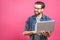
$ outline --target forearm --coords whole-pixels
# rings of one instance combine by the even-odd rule
[[[26,35],[31,35],[35,33],[35,31],[24,31],[23,34]]]

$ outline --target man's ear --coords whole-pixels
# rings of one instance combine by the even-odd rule
[[[44,11],[44,9],[41,10]]]

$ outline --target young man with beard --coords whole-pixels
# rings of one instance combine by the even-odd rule
[[[36,34],[35,30],[34,32],[35,28],[35,24],[40,21],[47,21],[52,20],[47,16],[43,14],[43,13],[45,6],[44,2],[38,1],[36,3],[35,1],[34,10],[34,15],[33,15],[27,19],[25,27],[24,35],[29,35],[30,36],[30,40],[49,40],[47,39],[50,35],[50,32],[46,32],[42,30],[39,34]],[[35,39],[36,37],[35,36],[39,37],[37,38],[39,39]]]

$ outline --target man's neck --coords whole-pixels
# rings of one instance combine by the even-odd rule
[[[41,18],[42,16],[42,12],[41,14],[36,16],[36,18]]]

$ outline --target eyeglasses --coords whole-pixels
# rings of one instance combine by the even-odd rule
[[[43,8],[38,8],[34,7],[34,9],[38,9],[38,10]]]

